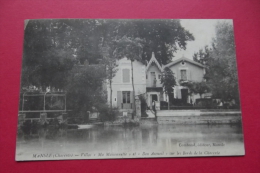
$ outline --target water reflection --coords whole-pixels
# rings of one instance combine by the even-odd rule
[[[17,148],[17,153],[31,153],[72,152],[114,152],[137,151],[174,151],[179,150],[178,143],[188,143],[197,142],[195,143],[222,142],[227,146],[223,148],[218,148],[218,150],[230,150],[231,153],[234,150],[243,150],[243,140],[242,129],[240,125],[214,125],[210,126],[206,125],[158,125],[160,126],[129,127],[115,126],[107,127],[101,126],[90,129],[82,130],[74,130],[51,127],[40,129],[37,133],[26,135],[22,132],[18,133]]]

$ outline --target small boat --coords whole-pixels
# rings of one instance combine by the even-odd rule
[[[78,129],[89,129],[94,127],[96,125],[92,124],[81,124],[83,125],[78,125]]]

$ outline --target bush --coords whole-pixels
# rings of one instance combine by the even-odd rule
[[[185,100],[181,99],[173,99],[172,101],[172,105],[177,106],[192,106],[192,104],[186,102]]]
[[[107,106],[109,105],[103,105],[99,107],[98,110],[100,114],[100,119],[103,121],[114,121],[116,118],[117,117],[121,114],[120,113],[117,108],[112,108],[112,109]]]
[[[196,99],[195,104],[196,106],[208,108],[213,108],[214,106],[212,99],[208,98],[199,98],[201,99]]]
[[[168,102],[166,101],[160,101],[160,107],[168,107]]]

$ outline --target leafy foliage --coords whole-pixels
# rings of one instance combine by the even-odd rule
[[[94,107],[98,109],[102,107],[106,104],[106,94],[102,87],[103,86],[103,82],[105,78],[106,77],[104,68],[99,66],[84,66],[76,73],[71,73],[69,78],[70,82],[67,86],[66,90],[68,91],[67,95],[68,105],[68,109],[72,109],[78,113],[89,111],[91,111]]]
[[[115,41],[117,46],[116,51],[115,49],[115,54],[114,54],[117,59],[120,59],[125,57],[131,61],[136,61],[134,60],[140,61],[142,60],[141,57],[143,49],[143,40],[142,40],[139,38],[132,38],[124,36],[123,37]]]
[[[213,50],[207,46],[205,46],[204,49],[200,49],[199,52],[195,53],[193,56],[193,60],[196,62],[200,63],[205,66],[207,67],[208,66],[208,62],[210,58],[210,52]]]
[[[113,94],[112,85],[112,80],[115,76],[117,71],[118,71],[118,65],[116,59],[115,57],[114,59],[114,54],[115,48],[113,42],[106,42],[106,43],[101,45],[100,48],[101,53],[103,56],[103,60],[102,58],[101,64],[104,64],[106,69],[106,79],[108,79],[110,90],[110,108],[112,108],[112,92]]]
[[[185,49],[188,41],[194,40],[192,34],[185,30],[181,25],[179,20],[149,20],[145,19],[135,20],[103,20],[87,19],[89,20],[76,19],[65,20],[56,19],[50,20],[30,20],[25,28],[24,43],[23,66],[22,86],[30,85],[41,86],[62,87],[66,81],[67,71],[71,70],[74,64],[80,63],[83,64],[86,60],[91,64],[97,64],[103,58],[111,57],[115,48],[114,41],[116,40],[122,43],[130,37],[129,44],[131,39],[133,44],[137,42],[137,38],[142,41],[142,51],[137,47],[131,47],[136,50],[129,50],[127,56],[135,59],[140,58],[144,61],[150,59],[152,51],[154,52],[158,60],[161,64],[166,64],[171,60],[175,52],[179,49]],[[140,51],[142,57],[135,57],[131,52]],[[104,51],[100,51],[100,47],[107,48],[109,56],[104,55]],[[50,79],[50,74],[52,74]]]
[[[204,76],[209,82],[213,92],[213,96],[223,98],[221,99],[226,100],[235,99],[238,104],[239,102],[238,77],[237,72],[236,60],[235,47],[234,38],[233,25],[228,23],[218,23],[216,27],[216,38],[213,43],[214,47],[212,54],[212,59],[209,64],[210,71]]]
[[[194,54],[194,60],[206,66],[206,73],[204,77],[205,78],[214,98],[220,98],[223,100],[228,100],[235,99],[237,104],[239,101],[238,78],[236,62],[235,46],[234,39],[233,25],[225,22],[221,22],[216,25],[216,37],[213,41],[211,50],[206,46],[204,50],[200,50],[199,53]]]
[[[183,82],[181,80],[180,83],[182,86],[187,86],[185,87],[189,88],[189,93],[190,95],[195,94],[199,94],[201,98],[202,96],[202,94],[209,92],[209,88],[208,84],[204,81],[200,82],[188,81]]]
[[[135,37],[139,37],[145,41],[144,48],[142,56],[142,59],[149,61],[151,56],[152,52],[154,52],[158,62],[162,64],[166,64],[170,62],[174,56],[174,53],[179,49],[186,49],[187,41],[193,41],[194,39],[193,35],[183,28],[180,23],[180,20],[172,20],[167,19],[163,20],[154,20],[140,19],[142,20],[137,20],[133,22],[134,26],[137,30]]]
[[[166,94],[168,95],[173,92],[173,88],[176,84],[176,80],[174,76],[174,74],[170,68],[168,67],[167,66],[164,70],[163,74],[162,72],[161,83],[162,85]]]
[[[168,96],[170,98],[169,96],[171,92],[172,93],[173,92],[173,88],[176,84],[176,79],[173,72],[172,71],[169,67],[166,67],[164,70],[163,74],[162,72],[161,83],[164,89],[164,91]],[[170,105],[170,100],[168,100],[168,110]]]

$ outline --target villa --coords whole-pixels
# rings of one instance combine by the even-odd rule
[[[160,64],[155,57],[153,52],[150,60],[147,64],[137,61],[133,61],[133,77],[134,81],[135,95],[143,95],[146,99],[147,105],[151,108],[153,99],[156,103],[156,109],[160,110],[160,101],[168,101],[172,99],[180,99],[186,103],[193,104],[196,99],[201,97],[197,94],[190,95],[188,88],[180,85],[180,81],[193,81],[200,82],[204,80],[203,77],[205,73],[205,69],[203,65],[187,58],[183,57],[171,62],[171,63],[164,65]],[[112,82],[112,106],[124,111],[131,111],[133,108],[133,94],[131,65],[131,61],[126,58],[118,60],[118,70]],[[177,86],[173,87],[173,91],[168,97],[165,93],[161,83],[161,77],[165,67],[169,67],[173,72],[176,78]],[[110,89],[108,84],[107,89],[108,97],[108,103],[110,103]]]

